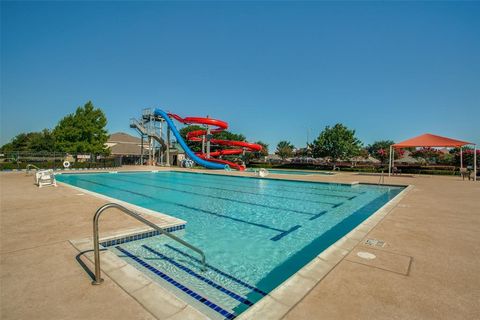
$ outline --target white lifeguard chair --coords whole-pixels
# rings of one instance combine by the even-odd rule
[[[57,185],[55,177],[53,170],[49,169],[47,170],[40,170],[36,172],[34,177],[35,181],[35,184],[40,188],[44,186],[52,186],[56,187]]]

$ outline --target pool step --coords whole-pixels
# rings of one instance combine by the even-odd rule
[[[158,237],[159,241],[144,243],[144,242],[124,244],[114,246],[116,253],[121,257],[153,278],[160,284],[213,319],[233,319],[263,297],[266,293],[252,285],[212,265],[207,265],[207,270],[203,272],[200,260],[188,252],[186,248],[181,247],[163,237]]]

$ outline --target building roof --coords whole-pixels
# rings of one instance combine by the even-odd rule
[[[110,135],[109,139],[108,139],[106,144],[110,149],[112,155],[141,155],[141,139],[128,134],[123,132],[118,132]],[[148,143],[144,142],[144,154],[148,153]]]
[[[427,133],[395,144],[393,146],[398,148],[405,147],[460,147],[465,145],[474,144],[469,142],[457,140]]]
[[[111,134],[107,142],[107,143],[111,142],[130,143],[134,143],[139,144],[141,143],[141,139],[137,137],[133,136],[123,132],[117,132],[112,134]]]
[[[123,132],[118,132],[110,135],[110,136],[105,145],[110,148],[112,155],[134,155],[141,156],[141,139]],[[179,144],[174,144],[173,148],[170,149],[170,153],[173,154],[184,153],[183,149],[180,148]],[[146,138],[144,142],[143,151],[144,155],[148,154],[149,147]]]

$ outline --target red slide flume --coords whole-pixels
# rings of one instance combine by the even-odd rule
[[[239,170],[245,170],[244,166],[223,159],[211,158],[226,155],[231,155],[242,154],[244,150],[253,151],[258,151],[262,150],[262,145],[241,141],[233,141],[210,138],[210,144],[217,145],[239,147],[239,149],[227,149],[210,152],[210,158],[207,159],[207,155],[203,153],[197,153],[198,156],[209,161],[225,164],[229,165],[232,168]],[[223,121],[211,118],[195,117],[187,117],[183,118],[175,114],[170,113],[167,115],[184,124],[200,124],[216,127],[210,130],[210,134],[214,135],[228,128],[228,123]],[[207,130],[197,130],[188,133],[186,138],[190,141],[202,142],[202,136],[207,135]]]

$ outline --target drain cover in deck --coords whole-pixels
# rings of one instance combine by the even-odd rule
[[[385,241],[376,239],[367,239],[364,243],[369,246],[376,247],[384,247],[386,243]]]
[[[380,269],[386,271],[388,271],[403,275],[408,275],[409,273],[412,257],[408,256],[371,248],[367,250],[370,255],[366,255],[366,250],[361,248],[357,248],[352,251],[344,260],[361,264],[367,266]],[[376,257],[373,259],[368,257]]]

